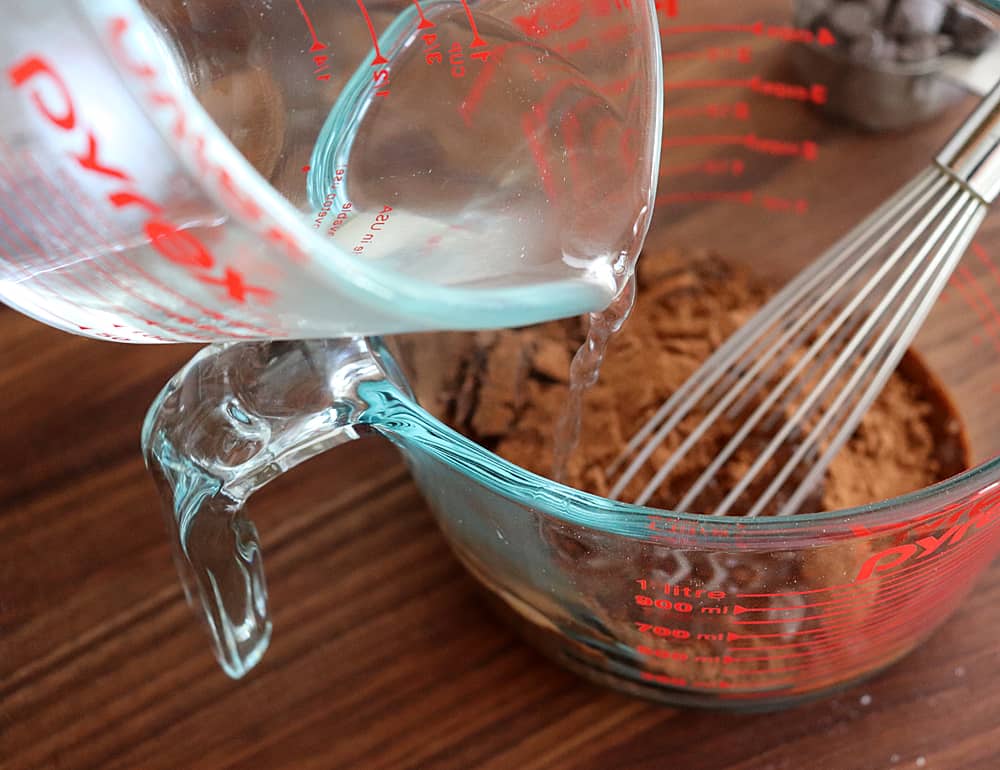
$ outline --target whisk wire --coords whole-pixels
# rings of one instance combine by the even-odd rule
[[[636,499],[636,504],[643,505],[660,486],[663,481],[741,393],[745,384],[753,381],[770,360],[787,348],[787,344],[812,318],[819,310],[827,305],[849,282],[905,225],[906,219],[900,218],[882,232],[860,258],[826,284],[821,295],[776,341],[769,352],[756,360],[738,386],[731,389],[711,410],[658,470]],[[707,390],[707,385],[696,389],[660,428],[634,460],[612,491],[612,496],[618,494],[662,441],[699,402]],[[798,361],[793,370],[783,381],[784,388],[791,380],[792,374],[797,375],[814,355],[819,346],[826,343],[847,316],[843,311],[835,324],[827,328],[812,349],[812,355]],[[930,172],[930,184],[919,195],[915,207],[920,210],[931,201],[949,181],[938,172]],[[709,467],[714,474],[735,448],[736,437],[741,441],[752,426],[743,427],[720,457]],[[773,317],[775,311],[783,305],[773,299],[759,315]],[[843,254],[833,254],[831,261],[839,266],[846,256],[853,256],[853,251],[849,249]],[[771,394],[765,404],[769,408],[781,392]],[[879,280],[892,265],[884,265],[878,270]],[[860,300],[857,295],[851,302],[852,311]],[[762,414],[759,408],[755,414],[756,422]],[[893,203],[887,210],[892,212],[896,207]],[[935,208],[943,206],[944,202],[937,202]],[[869,290],[875,285],[869,280]],[[902,255],[897,253],[894,262]]]
[[[794,463],[790,458],[746,515],[753,518],[761,513],[811,447],[820,440],[826,427],[840,411],[850,397],[860,392],[858,388],[873,363],[891,342],[897,328],[908,315],[924,289],[946,257],[954,239],[948,237],[949,231],[971,196],[963,190],[958,201],[940,222],[934,232],[924,243],[873,313],[867,316],[861,329],[845,347],[809,396],[783,425],[740,482],[733,488],[714,513],[720,515],[727,512],[768,461],[772,458],[794,429],[817,407],[836,380],[847,372],[846,365],[856,358],[866,339],[875,330],[883,315],[891,309],[895,299],[904,289],[914,275],[919,276],[916,285],[908,291],[892,319],[832,403],[827,408],[819,422],[793,454]],[[944,243],[923,273],[917,272],[943,237]]]
[[[666,401],[637,433],[607,470],[609,476],[614,475],[626,460],[656,431],[655,436],[633,461],[609,493],[611,499],[616,499],[665,435],[676,427],[690,408],[677,415],[678,404],[699,401],[710,388],[724,376],[734,372],[734,362],[745,355],[745,343],[761,339],[769,340],[777,330],[765,331],[774,321],[765,313],[760,313],[735,332],[692,377]],[[870,238],[882,232],[883,238],[891,238],[895,230],[887,236],[884,232],[884,218],[894,218],[930,196],[928,189],[936,184],[939,178],[931,169],[910,181],[878,211],[874,212],[861,223],[857,232],[838,241],[824,255],[791,281],[772,298],[769,305],[778,306],[786,302],[796,305],[821,285]],[[876,252],[876,248],[869,250],[869,258]],[[665,427],[662,422],[673,414]],[[783,345],[789,337],[783,335]]]
[[[916,311],[911,317],[899,340],[893,347],[878,372],[821,456],[810,468],[808,473],[779,511],[777,515],[789,515],[798,511],[808,494],[821,480],[831,462],[853,433],[858,422],[876,399],[915,337],[958,263],[971,244],[987,213],[986,207],[978,198],[969,205],[957,230],[948,237],[951,242],[946,248],[948,252],[941,268],[936,272],[933,283]],[[801,462],[804,453],[794,461]]]

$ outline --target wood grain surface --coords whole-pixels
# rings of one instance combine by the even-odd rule
[[[525,645],[487,611],[478,590],[450,555],[395,451],[379,440],[344,447],[300,468],[261,493],[254,512],[264,540],[275,619],[275,640],[260,666],[243,681],[232,682],[219,671],[176,579],[156,501],[137,449],[143,411],[163,382],[193,352],[191,348],[115,346],[71,337],[0,309],[0,334],[5,352],[0,378],[0,766],[3,770],[153,768],[396,768],[790,769],[1000,768],[1000,567],[994,567],[954,619],[921,649],[876,679],[821,702],[782,713],[752,716],[675,710],[604,691],[563,671]]]
[[[913,654],[875,679],[820,702],[776,714],[746,715],[677,710],[633,699],[590,685],[542,658],[489,613],[477,588],[453,559],[394,449],[376,439],[340,448],[277,481],[255,497],[254,516],[263,538],[275,627],[273,643],[260,665],[242,682],[231,681],[215,666],[205,633],[187,607],[174,569],[152,484],[146,476],[137,444],[144,411],[166,379],[195,352],[193,347],[127,347],[89,341],[51,330],[0,306],[0,769],[130,770],[395,768],[643,770],[889,770],[908,768],[988,770],[1000,767],[1000,566],[994,565],[951,621]],[[893,160],[873,147],[854,171],[838,168],[838,184],[850,185],[849,174],[880,174]],[[841,219],[849,223],[877,200],[877,192],[860,187],[845,199]],[[1000,247],[1000,228],[993,226],[991,240]]]

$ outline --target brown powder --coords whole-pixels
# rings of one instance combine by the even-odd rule
[[[613,482],[604,471],[651,415],[702,363],[768,299],[769,290],[715,255],[645,254],[640,262],[637,310],[612,344],[599,381],[586,396],[580,445],[567,468],[568,484],[605,496]],[[527,329],[479,334],[479,356],[464,361],[449,398],[448,417],[453,426],[510,461],[542,475],[551,476],[554,426],[566,399],[570,359],[585,337],[583,321],[575,319]],[[828,471],[820,494],[808,502],[811,510],[828,510],[866,504],[916,490],[960,472],[969,465],[968,449],[955,409],[921,359],[911,350]],[[648,504],[666,509],[675,504],[738,428],[740,423],[721,419],[683,460]],[[693,507],[697,511],[710,510],[742,476],[774,431],[751,435]],[[632,500],[704,414],[696,410],[669,435],[621,498]],[[769,466],[732,511],[736,514],[767,485]],[[783,462],[791,450],[776,457]]]
[[[518,626],[539,645],[585,671],[605,670],[609,656],[632,669],[635,677],[665,685],[712,692],[824,686],[858,676],[900,655],[906,648],[860,633],[885,606],[880,575],[856,583],[860,567],[875,554],[900,542],[892,532],[867,538],[818,538],[814,548],[749,548],[724,539],[673,539],[670,530],[627,543],[597,527],[577,526],[553,517],[539,517],[538,532],[545,545],[549,580],[571,584],[575,598],[573,617],[560,616],[547,591],[518,586],[520,600],[551,609],[561,624],[559,632],[518,615]],[[637,311],[612,343],[599,383],[587,393],[580,446],[568,467],[569,484],[604,495],[612,482],[604,471],[649,417],[704,361],[766,301],[770,291],[715,255],[647,254],[640,261]],[[554,428],[566,400],[570,358],[584,340],[585,328],[578,319],[528,329],[481,333],[474,339],[455,335],[453,346],[421,388],[420,401],[462,432],[511,461],[545,476],[551,475]],[[969,450],[956,412],[941,386],[914,352],[909,353],[828,471],[822,489],[808,504],[814,510],[860,505],[912,491],[959,472],[969,464]],[[666,508],[677,500],[738,427],[721,420],[669,478],[650,504]],[[642,605],[680,595],[704,596],[707,591],[775,614],[762,635],[748,633],[743,614],[713,614],[721,603],[695,598],[689,615]],[[720,499],[762,446],[752,433],[744,456],[737,455],[715,485],[699,498],[697,510],[706,510]],[[853,583],[851,594],[835,594],[837,609],[817,613],[806,601],[813,592]],[[652,465],[662,463],[700,416],[693,413],[663,444]],[[803,640],[820,640],[821,654],[800,659]],[[731,512],[737,514],[759,489],[757,484]],[[633,484],[622,497],[629,501],[637,490]],[[650,586],[647,591],[635,586],[639,576]],[[640,480],[643,484],[654,471],[647,468]]]

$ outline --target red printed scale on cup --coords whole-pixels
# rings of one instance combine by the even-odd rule
[[[781,162],[815,162],[819,153],[818,143],[810,137],[766,136],[746,129],[758,116],[754,112],[772,109],[773,101],[820,105],[827,100],[827,89],[823,83],[802,83],[772,79],[753,70],[775,44],[810,44],[828,47],[836,42],[827,28],[816,32],[783,24],[742,18],[705,23],[706,15],[694,0],[657,0],[665,69],[664,154],[661,170],[662,190],[656,205],[669,209],[711,204],[746,206],[773,213],[801,216],[809,212],[809,200],[800,193],[779,194],[739,182],[756,177],[762,164]]]
[[[666,547],[651,550],[645,575],[621,587],[627,610],[601,609],[614,615],[615,632],[628,641],[634,651],[642,679],[655,684],[702,690],[744,698],[776,691],[807,692],[846,678],[845,671],[859,677],[905,654],[923,626],[933,626],[932,616],[949,614],[983,567],[1000,552],[1000,487],[993,486],[928,515],[882,527],[855,527],[856,539],[815,549],[762,553],[727,550],[729,581],[723,588],[712,587],[712,552],[686,552],[683,559],[690,566],[683,572],[657,570],[654,565],[682,553]]]

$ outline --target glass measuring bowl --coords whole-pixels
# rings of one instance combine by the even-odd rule
[[[0,222],[0,299],[39,320],[72,332],[126,343],[298,338],[526,324],[600,308],[613,300],[648,227],[657,163],[662,91],[654,11],[651,2],[451,0],[238,0],[103,1],[53,0],[14,7],[0,35]]]
[[[310,456],[363,435],[377,433],[399,445],[453,550],[505,614],[538,646],[560,662],[599,682],[670,703],[746,709],[786,706],[868,676],[907,653],[947,620],[1000,547],[1000,420],[993,406],[1000,380],[1000,218],[990,217],[914,346],[946,386],[967,428],[975,468],[940,484],[861,508],[779,519],[710,518],[617,503],[560,485],[510,464],[458,434],[440,420],[446,365],[478,348],[476,336],[442,334],[391,339],[239,344],[208,348],[171,382],[151,410],[143,436],[147,457],[160,485],[188,594],[208,622],[222,666],[237,677],[257,662],[270,637],[260,546],[242,507],[255,489]],[[658,207],[646,249],[712,250],[778,286],[918,171],[924,168],[973,102],[907,134],[874,135],[828,119],[817,107],[828,84],[801,81],[790,55],[794,46],[812,44],[790,21],[790,3],[762,0],[736,5],[722,0],[680,0],[660,8],[667,68],[666,121]],[[712,583],[704,577],[709,560],[727,565],[728,581]]]

